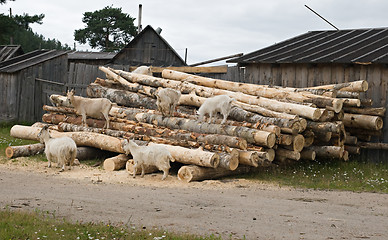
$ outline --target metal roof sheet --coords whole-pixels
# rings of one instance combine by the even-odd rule
[[[227,62],[248,63],[356,63],[360,62],[365,63],[388,63],[388,28],[369,28],[367,29],[350,29],[342,30],[312,31],[259,50],[245,55],[241,57],[230,60]]]

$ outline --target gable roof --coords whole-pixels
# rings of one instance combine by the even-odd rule
[[[111,52],[96,52],[78,51],[73,51],[68,53],[68,59],[71,60],[77,59],[88,60],[111,60],[116,54],[117,53]]]
[[[13,73],[29,67],[40,63],[57,57],[68,53],[66,51],[50,50],[36,50],[8,60],[0,63],[0,72],[11,73]]]
[[[180,65],[186,65],[185,62],[179,55],[171,46],[159,33],[155,31],[153,27],[149,25],[148,25],[137,35],[122,49],[114,56],[110,62],[110,63],[114,63],[116,59],[118,59],[119,58],[129,50],[136,49],[137,45],[142,43],[141,42],[142,38],[143,38],[150,32],[158,39],[164,43],[166,45],[167,49],[161,49],[164,51],[170,51],[175,58],[179,61]]]
[[[24,52],[21,47],[20,45],[0,45],[0,62],[5,61],[11,58],[24,54]]]
[[[276,44],[228,61],[226,62],[245,63],[388,63],[388,28],[370,28],[366,29],[331,30],[323,31],[311,31]]]

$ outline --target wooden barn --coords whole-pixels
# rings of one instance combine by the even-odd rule
[[[184,66],[187,64],[185,62],[169,44],[162,36],[149,25],[148,25],[126,46],[119,52],[114,56],[110,63],[116,65],[124,65],[137,66],[142,65],[163,67],[170,66]]]
[[[82,63],[92,65],[96,65],[101,66],[99,65],[104,65],[111,61],[112,59],[116,54],[115,52],[98,52],[78,51],[73,51],[68,53],[68,60],[69,64],[74,63]]]
[[[8,121],[27,122],[40,121],[43,114],[42,108],[43,104],[50,104],[48,97],[53,93],[63,92],[67,79],[67,52],[52,50],[37,50],[8,60],[0,63],[0,121]]]
[[[0,45],[0,62],[1,62],[5,61],[14,57],[20,56],[20,55],[24,54],[24,52],[21,47],[20,45]]]
[[[353,29],[343,30],[313,31],[294,37],[273,45],[228,61],[230,63],[237,63],[245,77],[239,81],[261,84],[274,85],[288,87],[306,87],[327,84],[349,82],[357,80],[366,80],[369,84],[369,89],[363,99],[373,99],[373,107],[387,107],[388,75],[388,28],[372,28],[368,29]],[[385,115],[383,135],[374,141],[388,142],[388,119]],[[384,153],[380,152],[380,158],[386,158]]]

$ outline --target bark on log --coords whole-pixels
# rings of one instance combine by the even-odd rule
[[[234,149],[229,153],[220,152],[219,154],[220,158],[219,168],[223,168],[229,170],[235,170],[239,165],[239,154],[238,150]]]
[[[125,168],[126,164],[126,163],[129,159],[129,157],[127,155],[123,154],[119,154],[119,155],[109,158],[108,158],[104,161],[103,166],[106,171],[116,171]]]
[[[344,148],[349,154],[354,154],[359,155],[360,153],[360,147],[356,146],[345,145]]]
[[[128,132],[136,134],[152,136],[166,138],[184,142],[185,141],[196,141],[196,142],[208,145],[224,145],[233,148],[238,148],[243,150],[247,148],[247,143],[245,139],[233,136],[222,135],[218,134],[202,134],[184,131],[182,130],[173,130],[166,128],[159,128],[152,126],[140,126],[139,124],[121,123],[116,122],[112,121],[110,125],[112,129],[117,130],[121,132],[125,131],[125,133],[120,135],[129,137]],[[71,131],[78,131],[83,128],[77,128],[77,130],[74,128],[60,123],[63,122],[77,125],[81,125],[81,117],[74,117],[55,114],[43,114],[43,121],[59,125],[63,131],[67,131],[64,127],[72,129]],[[95,128],[99,128],[99,130],[93,132],[107,132],[107,130],[100,129],[104,126],[104,121],[88,119],[88,126]],[[115,133],[114,136],[120,136]]]
[[[360,80],[358,81],[350,82],[346,83],[342,83],[326,85],[311,87],[308,88],[312,89],[331,89],[339,91],[359,92],[364,92],[368,90],[368,82],[364,80]]]
[[[385,107],[373,108],[361,108],[351,107],[347,107],[343,109],[345,111],[343,112],[349,113],[365,115],[370,115],[384,117],[385,115],[386,109]]]
[[[240,166],[235,170],[233,171],[220,168],[215,169],[211,168],[202,167],[194,165],[190,165],[186,166],[182,166],[179,170],[178,173],[178,179],[186,182],[197,181],[215,179],[227,176],[240,174],[247,173],[250,171],[251,167],[249,166]]]
[[[344,125],[343,123],[339,121],[335,122],[316,122],[308,121],[307,125],[307,129],[309,129],[315,132],[325,133],[328,132],[339,133],[343,131],[344,131]]]
[[[254,167],[258,167],[259,165],[259,160],[261,163],[258,152],[254,151],[250,151],[238,150],[239,155],[238,158],[240,164],[246,165]],[[268,155],[267,153],[264,154]],[[264,161],[263,159],[262,161]],[[267,157],[268,159],[268,156]]]
[[[357,99],[360,98],[360,93],[358,92],[341,91],[340,91],[337,91],[336,97],[339,98],[353,98]]]
[[[378,130],[382,129],[383,125],[383,121],[381,117],[375,116],[366,115],[356,114],[345,113],[344,116],[343,122],[346,128],[347,127],[356,128],[360,128],[372,130]]]
[[[380,143],[364,142],[358,142],[357,145],[358,146],[362,148],[373,149],[377,149],[388,150],[388,143]]]
[[[97,84],[92,83],[87,86],[87,97],[98,98],[100,97],[109,99],[111,101],[123,106],[139,108],[142,107],[149,109],[157,109],[156,103],[156,99],[135,93],[123,90],[112,89],[103,87]]]
[[[344,141],[344,143],[348,145],[356,145],[358,140],[356,136],[353,136],[348,133],[346,133],[345,143]]]
[[[158,144],[165,147],[171,154],[175,161],[185,164],[194,164],[200,166],[208,167],[213,168],[217,168],[220,162],[220,158],[219,154],[210,152],[204,151],[200,149],[194,149],[196,150],[181,147],[179,146],[174,146],[163,144]],[[150,143],[150,145],[154,144],[155,143]]]
[[[209,97],[216,95],[227,95],[241,102],[260,106],[271,110],[280,112],[284,112],[308,118],[314,120],[318,120],[320,116],[320,110],[316,108],[295,104],[282,102],[275,100],[262,97],[258,97],[246,94],[239,92],[234,92],[226,90],[212,88],[195,85],[190,83],[171,80],[161,78],[157,78],[149,76],[139,74],[135,74],[122,71],[112,70],[117,74],[132,82],[136,82],[150,86],[159,87],[168,87],[178,89],[183,93],[190,93],[194,91],[198,96]]]
[[[200,123],[197,121],[180,118],[166,117],[159,115],[143,113],[138,113],[140,114],[136,114],[136,119],[140,122],[144,122],[151,123],[170,128],[177,129],[177,128],[200,133],[215,134],[220,134],[240,137],[245,138],[248,142],[253,143],[271,148],[274,146],[276,138],[274,133],[252,129],[244,127],[223,125],[215,124],[211,124],[204,122]]]
[[[63,133],[65,132],[50,131],[50,135],[54,138],[65,136],[72,138],[76,142],[77,146],[88,146],[93,147],[104,150],[120,153],[124,153],[121,146],[121,141],[117,138],[101,134],[89,132],[69,132]],[[38,141],[38,137],[37,136],[41,129],[42,128],[31,127],[27,126],[15,125],[10,129],[10,135],[17,138],[33,140]]]
[[[329,158],[335,158],[342,159],[344,155],[344,147],[334,146],[311,146],[306,149],[311,150],[312,150],[316,152],[316,156],[318,157]]]
[[[126,170],[130,176],[132,176],[134,171],[134,161],[133,159],[129,159],[126,163]],[[159,171],[157,167],[152,165],[146,165],[144,166],[145,174],[154,173]],[[141,169],[142,168],[138,167],[136,172],[136,176],[137,175],[141,174]]]
[[[279,156],[294,160],[296,160],[296,161],[300,159],[301,158],[301,154],[299,152],[293,151],[288,150],[283,148],[279,148],[275,150],[276,154],[275,155],[275,160],[277,155],[278,156]]]
[[[315,95],[308,92],[297,92],[281,89],[283,88],[274,88],[267,86],[245,83],[240,83],[229,81],[198,76],[180,72],[166,69],[162,71],[162,76],[165,78],[193,83],[199,85],[210,88],[216,88],[236,92],[240,92],[251,95],[256,96],[280,100],[289,100],[302,103],[313,103],[320,107],[324,107],[328,105],[334,107],[339,112],[342,108],[342,100],[338,99]]]
[[[307,149],[303,149],[300,153],[300,159],[314,161],[316,158],[316,152],[312,150]]]
[[[45,146],[44,144],[40,143],[36,143],[34,144],[25,145],[17,146],[9,146],[5,149],[5,153],[7,157],[7,158],[11,159],[12,158],[23,157],[35,155],[39,154],[44,152]]]

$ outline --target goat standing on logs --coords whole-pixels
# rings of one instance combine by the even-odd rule
[[[67,97],[75,109],[78,115],[82,115],[82,125],[87,126],[86,120],[86,116],[89,116],[93,118],[101,118],[102,115],[105,118],[106,122],[104,126],[104,128],[109,128],[109,111],[110,111],[112,107],[112,103],[109,99],[103,98],[85,98],[78,96],[74,96],[74,90],[72,90],[67,92]]]
[[[131,154],[133,158],[134,162],[133,171],[133,176],[135,179],[138,165],[142,168],[141,177],[144,177],[145,171],[144,165],[156,166],[159,170],[163,171],[163,175],[162,180],[164,180],[168,175],[170,167],[170,159],[173,163],[174,160],[169,151],[165,147],[157,145],[145,146],[139,146],[131,140],[125,140],[122,142],[122,146],[125,153],[127,155]]]
[[[218,111],[219,112],[223,115],[223,119],[221,123],[222,124],[224,124],[231,110],[232,102],[236,100],[226,95],[218,95],[211,98],[206,99],[204,103],[201,106],[198,111],[200,121],[203,121],[206,114],[209,114],[209,123],[211,123],[213,114],[216,115]]]
[[[51,162],[57,162],[57,167],[62,167],[60,171],[65,171],[65,165],[69,165],[69,170],[73,164],[77,154],[77,148],[76,144],[73,139],[68,137],[52,138],[49,133],[48,124],[41,129],[38,135],[40,142],[45,144],[45,152],[48,162],[48,167],[51,167]]]
[[[162,114],[164,116],[172,116],[175,110],[175,108],[181,96],[181,92],[170,88],[165,88],[158,90],[156,94],[155,94],[157,98],[157,102],[156,102],[158,109]]]
[[[131,72],[133,73],[146,75],[153,76],[151,68],[147,66],[141,66],[137,67],[134,71]]]

